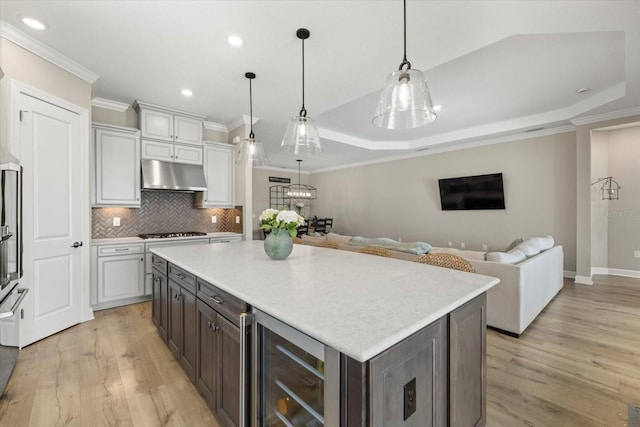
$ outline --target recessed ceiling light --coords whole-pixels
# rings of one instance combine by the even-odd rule
[[[194,94],[193,93],[190,89],[186,89],[186,88],[181,90],[182,95],[186,97],[190,97]]]
[[[442,106],[440,105],[434,105],[433,108],[434,111],[440,111],[442,108]]]
[[[228,43],[232,45],[233,46],[239,46],[243,45],[243,39],[238,36],[229,36],[228,39]]]
[[[580,94],[590,91],[590,88],[587,87],[583,87],[578,89],[575,91],[579,94]]]
[[[23,23],[31,28],[38,30],[43,30],[47,28],[47,25],[43,22],[32,17],[28,16],[22,16],[21,19]]]

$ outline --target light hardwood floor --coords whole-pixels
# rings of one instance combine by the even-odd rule
[[[519,339],[502,335],[492,330],[488,330],[487,388],[488,426],[570,426],[627,426],[629,402],[640,406],[640,280],[610,276],[594,276],[594,286],[575,285],[567,279],[559,295],[551,302]]]
[[[487,393],[487,427],[545,426],[561,427],[580,426],[625,426],[628,420],[627,403],[640,404],[640,280],[599,276],[594,286],[574,285],[568,280],[559,294],[519,339],[488,330]],[[0,401],[0,427],[23,426],[219,426],[157,333],[150,320],[150,302],[134,305],[96,312],[96,319],[74,327],[27,347],[21,351],[18,364],[5,394]]]
[[[95,312],[95,319],[68,329],[22,349],[15,369],[4,396],[0,400],[0,427],[26,426],[77,426],[81,427],[118,426],[218,426],[212,414],[157,333],[150,319],[151,302],[137,304]]]

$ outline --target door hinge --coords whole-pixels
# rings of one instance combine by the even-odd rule
[[[23,319],[24,319],[24,309],[20,309],[20,318]]]
[[[23,120],[23,115],[24,113],[28,113],[30,111],[24,110],[20,110],[19,113],[19,121],[22,122]]]

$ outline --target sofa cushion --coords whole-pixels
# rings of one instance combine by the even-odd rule
[[[513,264],[521,262],[527,258],[525,254],[521,251],[516,248],[511,250],[507,252],[490,252],[486,254],[486,260],[489,261],[501,263],[506,263]]]
[[[301,238],[304,244],[315,244],[323,242],[326,242],[327,240],[326,236],[320,236],[302,235]]]
[[[465,259],[478,260],[482,261],[486,260],[486,252],[467,250],[463,250],[455,248],[433,248],[429,253],[443,253],[455,255],[459,256]]]
[[[327,234],[326,233],[326,237],[327,241],[332,242],[339,243],[337,244],[344,243],[348,243],[352,240],[353,236],[343,235],[342,235],[335,233],[331,232]]]

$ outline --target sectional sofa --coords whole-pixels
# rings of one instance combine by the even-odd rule
[[[501,282],[487,292],[487,324],[501,332],[514,336],[519,337],[545,307],[563,287],[563,246],[555,245],[551,236],[517,241],[503,252],[485,252],[462,250],[450,248],[431,248],[429,253],[447,253],[457,255],[467,260],[474,268],[476,273],[499,278]],[[329,247],[342,250],[357,251],[362,248],[362,240],[358,245],[352,244],[353,236],[349,236],[331,233],[321,236],[303,236],[297,243]],[[392,257],[414,262],[421,254],[388,249]]]

